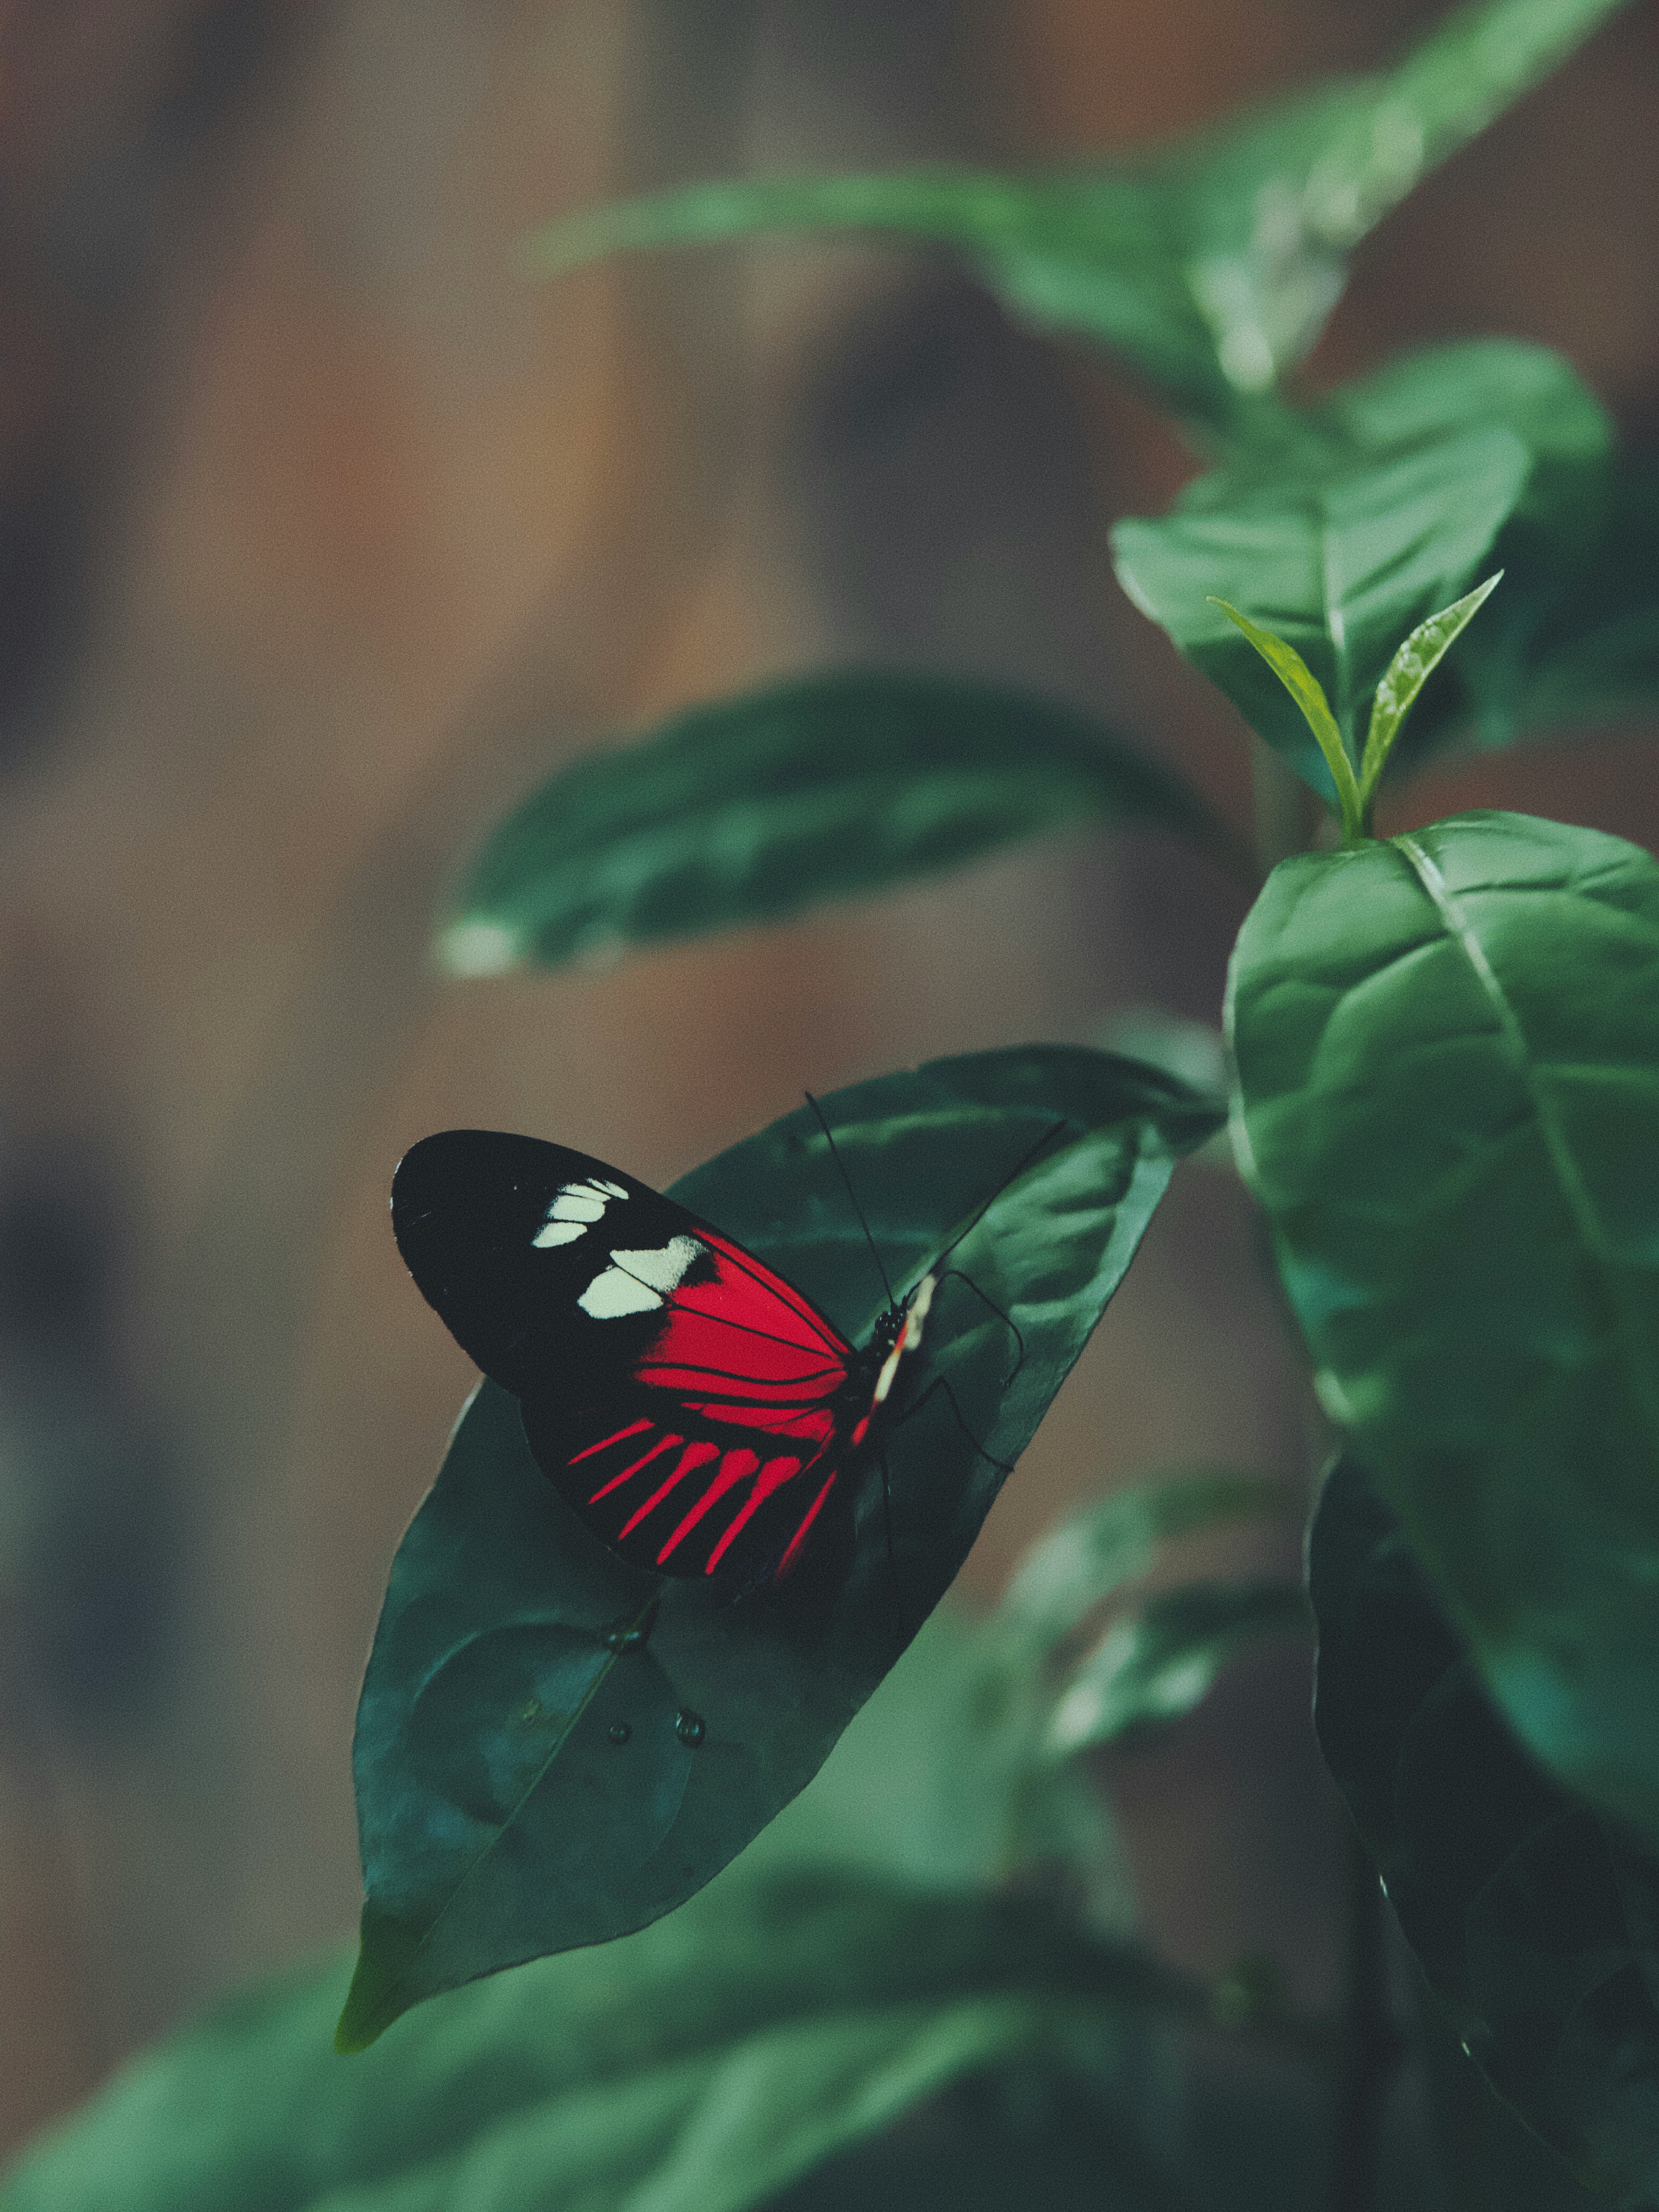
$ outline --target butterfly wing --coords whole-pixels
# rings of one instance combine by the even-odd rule
[[[631,1562],[659,1572],[755,1581],[789,1565],[831,1498],[844,1455],[837,1424],[854,1351],[807,1298],[742,1248],[638,1179],[570,1149],[496,1132],[450,1131],[422,1140],[400,1163],[392,1187],[393,1233],[417,1285],[483,1372],[520,1397],[534,1456],[592,1529]]]

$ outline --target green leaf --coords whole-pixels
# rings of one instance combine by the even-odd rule
[[[1228,416],[1236,398],[1217,361],[1211,328],[1182,267],[1179,240],[1169,233],[1176,197],[1152,179],[1103,170],[1030,178],[934,166],[890,174],[775,178],[696,184],[656,198],[580,213],[533,234],[526,243],[529,267],[549,277],[617,252],[718,242],[773,233],[871,233],[952,248],[963,253],[1013,312],[1039,326],[1079,333],[1115,351],[1182,410],[1206,418]]]
[[[1217,1126],[1213,1106],[1152,1070],[1084,1049],[1031,1047],[947,1060],[855,1086],[825,1101],[836,1154],[805,1108],[681,1180],[672,1194],[778,1268],[861,1343],[886,1300],[841,1176],[848,1176],[893,1281],[908,1284],[958,1235],[909,1388],[949,1381],[960,1419],[941,1390],[889,1436],[893,1557],[889,1559],[880,1483],[868,1478],[858,1499],[858,1545],[843,1587],[811,1547],[787,1583],[730,1604],[685,1580],[659,1586],[591,1538],[529,1457],[514,1401],[489,1383],[478,1391],[395,1561],[359,1710],[355,1761],[366,1888],[362,1960],[340,2031],[343,2045],[364,2045],[409,2004],[479,1973],[645,1925],[702,1886],[803,1786],[955,1577],[1002,1481],[1098,1320],[1183,1152]],[[649,1638],[631,1650],[624,1629],[649,1619]],[[676,1723],[684,1712],[703,1723],[694,1746]]]
[[[1179,410],[1222,427],[1249,429],[1250,404],[1310,349],[1345,284],[1346,253],[1425,175],[1554,67],[1619,4],[1619,0],[1482,0],[1450,15],[1390,71],[1313,88],[1259,114],[1200,137],[1136,167],[1010,177],[942,166],[886,175],[781,178],[694,184],[659,197],[574,215],[526,240],[528,265],[552,276],[612,252],[735,240],[769,232],[878,233],[946,246],[963,253],[1013,312],[1042,326],[1075,332],[1111,349]]]
[[[1455,738],[1483,732],[1486,743],[1505,742],[1520,731],[1528,672],[1607,537],[1615,505],[1626,496],[1621,470],[1615,482],[1613,425],[1605,410],[1565,361],[1547,349],[1509,340],[1483,339],[1419,349],[1330,396],[1322,417],[1339,435],[1382,453],[1482,425],[1500,424],[1520,435],[1534,459],[1527,489],[1493,544],[1492,561],[1506,574],[1504,593],[1458,648],[1445,676],[1430,688],[1395,759],[1406,772]],[[1622,583],[1628,592],[1644,573],[1639,556]]]
[[[1331,770],[1301,711],[1221,605],[1242,605],[1261,627],[1293,649],[1325,695],[1352,760],[1358,720],[1403,636],[1462,591],[1523,495],[1534,465],[1528,448],[1511,429],[1494,425],[1462,430],[1427,444],[1381,455],[1337,442],[1309,444],[1264,476],[1223,471],[1197,480],[1161,520],[1120,520],[1112,536],[1118,576],[1127,593],[1233,701],[1255,731],[1286,757],[1328,804],[1336,797]]]
[[[583,759],[554,776],[501,823],[470,872],[441,933],[441,956],[452,972],[474,975],[774,918],[952,866],[1018,839],[1086,820],[1139,822],[1177,831],[1243,871],[1247,866],[1233,834],[1173,772],[1134,752],[1085,715],[1029,695],[925,675],[842,672],[686,712],[629,748]]]
[[[1162,1544],[1192,1534],[1248,1519],[1299,1516],[1295,1493],[1277,1478],[1204,1470],[1122,1490],[1064,1521],[1029,1548],[1014,1573],[990,1626],[995,1637],[1042,1657],[1073,1633],[1094,1609],[1151,1571]]]
[[[1402,725],[1425,682],[1503,578],[1501,570],[1453,605],[1417,626],[1399,648],[1376,689],[1363,758],[1358,800],[1365,819]]]
[[[1557,557],[1528,556],[1508,569],[1504,593],[1455,659],[1456,683],[1432,688],[1400,748],[1413,763],[1456,740],[1488,750],[1545,734],[1573,734],[1624,719],[1651,718],[1659,696],[1659,459],[1638,449],[1616,455],[1608,495],[1590,544]],[[1497,550],[1509,559],[1507,532]]]
[[[1536,1768],[1498,1715],[1468,1651],[1446,1619],[1399,1522],[1352,1460],[1340,1461],[1328,1480],[1310,1540],[1310,1588],[1319,1630],[1315,1719],[1325,1757],[1382,1876],[1401,1924],[1453,2027],[1493,2086],[1591,2186],[1626,2205],[1651,2203],[1659,2187],[1659,1867]],[[1533,2201],[1569,2202],[1565,2188],[1546,2188]],[[1482,2130],[1490,2146],[1501,2134],[1487,2115]]]
[[[1281,1277],[1313,1353],[1322,1403],[1352,1437],[1430,1567],[1509,1719],[1534,1753],[1571,1788],[1659,1840],[1659,866],[1633,845],[1593,831],[1502,813],[1474,813],[1349,853],[1293,860],[1277,869],[1240,933],[1229,986],[1236,1152],[1273,1225]]]
[[[7,2212],[541,2212],[547,2207],[632,2212],[659,2205],[731,2212],[765,2201],[832,2152],[873,2134],[949,2081],[986,2070],[1033,2063],[1103,2086],[1127,2144],[1138,2132],[1131,2100],[1146,2069],[1145,2008],[1193,2002],[1188,1985],[1133,1954],[1070,1936],[1030,1901],[945,1896],[823,1875],[781,1886],[734,1874],[693,1905],[647,1932],[454,1993],[399,2025],[376,2050],[347,2066],[329,2049],[329,2025],[345,1983],[342,1967],[289,1978],[231,2002],[125,2069],[88,2109],[28,2151],[0,2188]]]
[[[1180,228],[1192,289],[1212,324],[1219,359],[1237,389],[1260,392],[1311,350],[1346,282],[1346,258],[1355,245],[1433,170],[1547,74],[1620,4],[1620,0],[1483,0],[1450,13],[1392,69],[1361,78],[1326,82],[1202,139],[1169,165],[1170,182],[1182,185]]]
[[[1603,2212],[1607,2200],[1576,2181],[1564,2159],[1544,2153],[1538,2136],[1497,2092],[1473,2059],[1467,2055],[1441,2004],[1432,1996],[1419,1973],[1416,1979],[1417,2042],[1428,2088],[1444,2169],[1455,2212]]]
[[[1271,632],[1258,626],[1224,599],[1214,599],[1216,605],[1278,678],[1301,712],[1314,737],[1336,793],[1346,841],[1352,842],[1361,832],[1361,808],[1358,787],[1342,731],[1337,726],[1323,690],[1295,649]]]
[[[1157,1595],[1133,1618],[1117,1624],[1075,1670],[1054,1710],[1045,1746],[1051,1758],[1063,1758],[1156,1730],[1194,1711],[1231,1662],[1263,1639],[1305,1632],[1309,1624],[1306,1599],[1299,1585],[1261,1583],[1235,1587],[1194,1584]]]

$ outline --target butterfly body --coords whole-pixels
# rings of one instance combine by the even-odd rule
[[[648,1571],[751,1588],[788,1574],[814,1531],[848,1516],[858,1480],[879,1448],[901,1361],[919,1342],[933,1279],[881,1315],[866,1344],[855,1348],[795,1286],[711,1225],[626,1173],[569,1149],[498,1132],[450,1131],[422,1140],[399,1163],[392,1194],[394,1235],[417,1285],[483,1371],[517,1395],[533,1456],[589,1528],[627,1560]]]

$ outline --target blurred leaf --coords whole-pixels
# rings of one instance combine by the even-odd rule
[[[481,1387],[396,1558],[359,1710],[355,1762],[366,1887],[362,1961],[341,2029],[343,2045],[362,2045],[419,1998],[493,1969],[645,1925],[702,1886],[803,1786],[955,1577],[1003,1480],[1097,1322],[1183,1152],[1217,1126],[1214,1106],[1152,1070],[1085,1049],[1029,1047],[946,1060],[853,1087],[824,1101],[836,1151],[805,1108],[680,1180],[672,1194],[782,1272],[860,1343],[886,1301],[841,1176],[848,1176],[893,1281],[911,1281],[970,1222],[935,1298],[914,1389],[918,1414],[890,1431],[893,1556],[890,1564],[879,1484],[865,1481],[849,1569],[809,1547],[789,1581],[731,1603],[704,1586],[641,1575],[590,1535],[534,1466],[513,1398]],[[643,1622],[660,1588],[660,1612],[638,1649],[610,1631]],[[950,1380],[961,1419],[939,1391],[919,1403],[936,1378]],[[694,1746],[676,1724],[684,1712],[703,1723]],[[1011,1379],[1014,1328],[1024,1353]]]
[[[1228,1081],[1224,1039],[1218,1026],[1177,1015],[1156,1006],[1133,1006],[1116,1011],[1099,1023],[1091,1039],[1101,1048],[1142,1061],[1167,1073],[1194,1090],[1212,1095],[1224,1103]]]
[[[766,178],[691,185],[663,196],[583,212],[551,225],[526,241],[531,268],[550,277],[614,252],[743,239],[769,232],[877,233],[953,248],[963,253],[1011,311],[1039,326],[1076,332],[1114,349],[1177,408],[1206,418],[1226,418],[1236,398],[1217,360],[1212,331],[1183,270],[1178,192],[1153,177],[1099,170],[1028,178],[935,166],[887,175]]]
[[[1241,1169],[1273,1224],[1281,1276],[1314,1355],[1322,1402],[1354,1441],[1437,1579],[1507,1717],[1534,1753],[1572,1790],[1659,1837],[1659,866],[1636,847],[1596,832],[1501,813],[1480,813],[1342,854],[1294,859],[1276,870],[1243,929],[1233,958],[1229,1013],[1237,1084],[1233,1129]]]
[[[1248,404],[1310,349],[1345,283],[1346,253],[1420,179],[1563,60],[1620,0],[1479,0],[1447,18],[1391,71],[1316,87],[1271,109],[1188,142],[1136,168],[1017,177],[939,167],[888,175],[768,179],[691,185],[659,198],[576,214],[536,234],[526,244],[531,267],[550,276],[616,252],[723,240],[779,231],[876,232],[944,246],[964,253],[1013,312],[1040,325],[1076,332],[1110,348],[1179,410],[1225,427],[1249,421]]]
[[[1503,593],[1440,680],[1431,687],[1400,746],[1411,764],[1456,740],[1486,750],[1551,733],[1574,734],[1622,719],[1652,719],[1659,707],[1659,459],[1650,453],[1627,450],[1616,455],[1607,500],[1592,542],[1558,558],[1527,559],[1507,572]]]
[[[1306,1598],[1299,1585],[1261,1583],[1235,1587],[1195,1584],[1158,1594],[1133,1618],[1115,1625],[1073,1674],[1052,1715],[1045,1745],[1051,1757],[1063,1758],[1158,1729],[1195,1711],[1230,1662],[1263,1639],[1305,1632],[1310,1625]]]
[[[1276,1477],[1200,1471],[1120,1491],[1067,1519],[1033,1544],[1023,1556],[993,1619],[992,1630],[1012,1644],[1045,1656],[1073,1632],[1097,1607],[1152,1570],[1160,1545],[1194,1532],[1250,1519],[1299,1516],[1300,1508],[1293,1492]]]
[[[1533,455],[1533,473],[1509,526],[1512,532],[1534,530],[1557,556],[1593,543],[1604,515],[1610,489],[1613,425],[1606,410],[1566,359],[1548,347],[1508,338],[1482,337],[1425,346],[1404,353],[1322,398],[1314,417],[1350,448],[1384,455],[1431,444],[1473,428],[1497,426],[1513,430]]]
[[[1170,165],[1184,188],[1181,228],[1191,285],[1214,330],[1218,355],[1231,382],[1243,391],[1261,390],[1310,350],[1346,284],[1347,253],[1426,176],[1559,64],[1620,4],[1620,0],[1480,0],[1451,12],[1391,70],[1362,78],[1328,82],[1204,139]]]
[[[1600,551],[1631,499],[1626,468],[1615,468],[1613,428],[1607,412],[1566,362],[1547,349],[1509,340],[1482,339],[1419,349],[1332,396],[1324,410],[1327,421],[1346,436],[1382,450],[1482,423],[1498,423],[1516,432],[1534,458],[1527,490],[1495,542],[1492,559],[1504,573],[1504,591],[1457,649],[1444,675],[1430,686],[1396,754],[1395,772],[1406,773],[1456,737],[1483,732],[1485,743],[1507,743],[1525,727],[1524,699],[1540,655],[1552,656],[1551,638],[1563,620],[1602,620],[1600,607],[1571,617],[1588,580],[1603,566]],[[1591,588],[1597,599],[1607,589],[1653,607],[1658,569],[1632,545],[1635,561],[1604,573]],[[1568,724],[1594,718],[1595,710],[1586,696],[1560,718]]]
[[[1610,1825],[1549,1779],[1519,1747],[1486,1691],[1470,1655],[1446,1620],[1399,1523],[1353,1461],[1340,1461],[1328,1480],[1310,1537],[1310,1591],[1319,1627],[1316,1722],[1323,1753],[1382,1875],[1401,1926],[1455,2029],[1489,2079],[1589,2185],[1625,2205],[1650,2205],[1659,2187],[1659,1866],[1637,1854]],[[1485,2154],[1518,2155],[1489,2114],[1482,2125]],[[1534,2203],[1571,2201],[1545,2168]],[[1504,2212],[1527,2201],[1505,2196]]]
[[[1479,699],[1474,740],[1486,747],[1533,732],[1575,729],[1633,714],[1651,717],[1659,705],[1659,455],[1626,451],[1617,457],[1609,506],[1601,533],[1585,561],[1567,574],[1559,593],[1547,598],[1516,661],[1516,678],[1507,696],[1490,685]]]
[[[872,2134],[953,2078],[1023,2060],[1118,2087],[1127,2136],[1144,2057],[1146,2008],[1192,2004],[1189,1985],[1136,1954],[1077,1939],[1030,1901],[935,1895],[827,1876],[778,1887],[734,1873],[704,1896],[648,1931],[452,1994],[397,2026],[375,2051],[346,2065],[331,2051],[328,2032],[347,1978],[340,1967],[285,1979],[232,2002],[124,2070],[89,2108],[32,2148],[0,2187],[8,2212],[408,2212],[680,2208],[733,2212],[766,2199],[836,2148]]]
[[[440,941],[443,961],[456,974],[495,973],[526,961],[545,965],[619,944],[673,938],[773,918],[949,866],[1021,838],[1088,819],[1143,822],[1180,832],[1239,868],[1245,866],[1231,831],[1174,773],[1135,753],[1085,716],[1035,696],[917,674],[839,672],[689,711],[626,749],[584,758],[554,776],[497,828],[463,885]]]
[[[1336,798],[1331,774],[1300,708],[1218,602],[1230,602],[1296,652],[1325,695],[1352,759],[1358,719],[1404,635],[1464,590],[1526,490],[1534,464],[1527,446],[1510,428],[1491,424],[1386,454],[1320,443],[1303,449],[1269,474],[1215,473],[1194,482],[1161,520],[1121,520],[1111,533],[1118,577],[1128,595],[1237,706],[1253,728],[1285,757],[1328,804]]]

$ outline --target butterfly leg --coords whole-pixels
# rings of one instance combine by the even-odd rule
[[[1009,1316],[993,1301],[972,1279],[960,1269],[946,1269],[935,1278],[936,1287],[949,1279],[959,1279],[1004,1326],[1013,1338],[1018,1348],[1016,1362],[998,1387],[1005,1392],[1016,1378],[1025,1362],[1027,1350],[1023,1334]]]
[[[884,1446],[878,1453],[882,1485],[883,1514],[887,1558],[890,1573],[895,1571],[895,1552],[893,1538],[890,1477]]]
[[[922,1410],[937,1393],[943,1394],[963,1434],[978,1455],[1006,1475],[1012,1472],[1012,1463],[1003,1462],[987,1451],[966,1422],[948,1378],[941,1376],[936,1378],[891,1425],[893,1430],[902,1427]]]

